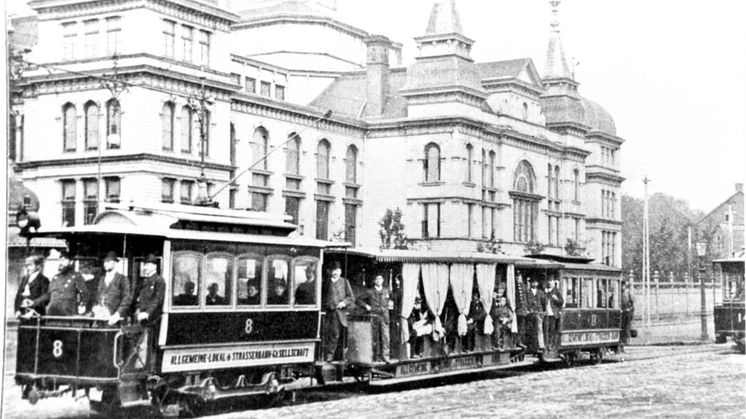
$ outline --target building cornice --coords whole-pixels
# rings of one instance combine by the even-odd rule
[[[512,77],[510,78],[492,78],[482,79],[481,83],[482,85],[488,93],[496,93],[506,91],[516,92],[527,96],[533,99],[538,100],[543,91],[541,87],[533,85],[521,80]]]
[[[100,159],[101,164],[128,162],[137,161],[137,162],[148,161],[186,166],[193,166],[198,167],[201,162],[197,159],[191,159],[147,153],[139,153],[135,154],[124,154],[101,156]],[[73,166],[91,164],[97,164],[99,160],[98,156],[81,157],[72,152],[68,158],[45,160],[37,160],[18,162],[16,164],[19,168],[24,170],[48,167]],[[236,166],[229,165],[211,162],[205,162],[205,169],[226,171],[237,170]]]
[[[604,218],[592,217],[587,217],[585,220],[587,224],[594,224],[593,228],[602,228],[606,225],[609,226],[613,226],[612,229],[615,227],[621,227],[624,223],[621,221],[608,219]],[[615,229],[615,231],[621,231],[616,229]],[[591,226],[588,227],[591,228]]]
[[[620,146],[626,141],[620,137],[600,131],[594,130],[588,132],[586,136],[586,142],[600,142],[609,144],[617,146]]]
[[[617,185],[623,182],[625,178],[615,173],[609,172],[611,170],[607,169],[600,171],[594,170],[590,170],[586,167],[586,177],[587,181],[597,180],[601,180],[609,182],[613,184]],[[597,168],[600,166],[594,166]]]
[[[318,16],[307,14],[278,13],[273,15],[256,17],[257,18],[240,18],[239,21],[233,24],[233,30],[239,30],[281,24],[300,24],[307,25],[312,24],[317,25],[328,26],[359,38],[361,39],[370,35],[368,32],[326,16]],[[394,43],[395,47],[398,44]]]

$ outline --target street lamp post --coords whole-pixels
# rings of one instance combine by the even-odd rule
[[[707,332],[707,313],[706,304],[705,281],[705,273],[704,258],[706,254],[706,248],[707,246],[705,242],[697,242],[696,245],[697,255],[699,259],[699,267],[698,271],[700,278],[701,304],[701,340],[705,341],[710,339]]]

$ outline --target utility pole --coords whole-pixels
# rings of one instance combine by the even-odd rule
[[[205,82],[205,76],[200,77],[200,93],[198,97],[190,96],[187,100],[190,108],[197,116],[197,121],[199,129],[200,145],[200,175],[198,181],[198,190],[196,200],[196,205],[206,205],[210,204],[210,199],[207,189],[207,179],[205,173],[205,160],[206,148],[210,146],[207,144],[209,133],[209,111],[208,107],[213,104],[212,98],[208,97],[206,93]]]
[[[648,194],[648,184],[651,180],[647,176],[643,179],[644,187],[644,207],[643,230],[643,284],[645,308],[643,315],[643,324],[648,328],[650,328],[650,277],[650,264],[649,255],[650,251],[649,246],[649,217]]]
[[[700,279],[701,301],[701,340],[705,341],[710,340],[707,331],[707,314],[706,303],[705,280],[705,271],[704,260],[706,253],[707,246],[706,242],[697,242],[696,247],[699,260],[699,268],[698,270]]]
[[[101,202],[102,178],[101,162],[102,156],[102,150],[105,145],[107,148],[119,148],[121,140],[120,134],[121,130],[121,106],[119,100],[121,94],[128,90],[128,84],[120,79],[118,62],[119,56],[116,54],[112,56],[112,70],[113,72],[111,76],[104,74],[101,78],[100,86],[107,89],[111,96],[110,102],[107,102],[104,107],[104,111],[106,115],[106,136],[104,144],[99,141],[98,147],[97,170],[97,193],[99,202]],[[109,109],[108,103],[110,103],[113,108]],[[110,121],[111,118],[114,122]]]

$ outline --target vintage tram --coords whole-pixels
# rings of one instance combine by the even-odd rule
[[[743,352],[746,331],[746,297],[744,281],[744,267],[746,263],[746,258],[743,252],[736,257],[714,260],[713,263],[716,273],[719,277],[722,291],[722,303],[714,305],[714,319],[715,343],[725,343],[730,336]]]
[[[300,377],[313,375],[316,349],[319,344],[320,305],[319,301],[322,252],[326,242],[294,236],[295,227],[283,219],[259,213],[184,206],[139,206],[111,207],[98,215],[92,224],[39,233],[64,239],[78,262],[99,259],[111,249],[122,255],[118,271],[129,275],[136,294],[143,260],[151,253],[160,259],[159,271],[167,284],[162,316],[150,326],[143,326],[131,320],[122,327],[110,327],[105,321],[85,316],[62,317],[44,316],[22,320],[19,326],[16,383],[23,387],[23,397],[34,403],[40,398],[84,391],[96,410],[116,408],[150,399],[158,413],[194,410],[206,401],[228,397],[269,396],[281,394],[285,385]]]

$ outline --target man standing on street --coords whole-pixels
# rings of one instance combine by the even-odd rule
[[[41,315],[45,315],[45,302],[42,297],[48,292],[49,284],[49,279],[44,276],[41,271],[44,261],[43,256],[31,256],[26,258],[25,265],[26,275],[23,276],[19,282],[19,286],[14,303],[15,317],[18,318],[25,315],[31,315],[34,311]]]
[[[49,290],[41,300],[49,303],[46,309],[46,314],[52,316],[73,316],[77,314],[82,315],[86,313],[86,306],[89,300],[89,293],[84,279],[82,275],[74,270],[74,262],[70,254],[66,251],[60,252],[59,269],[59,273],[53,277]]]
[[[628,344],[631,331],[631,325],[634,314],[634,298],[630,290],[629,283],[626,281],[622,281],[621,304],[622,313],[621,326],[622,329],[620,342],[622,347],[622,352],[624,346]]]
[[[323,309],[325,313],[325,331],[326,341],[324,347],[324,361],[343,360],[343,349],[345,344],[344,333],[347,327],[346,310],[354,301],[354,295],[350,284],[348,280],[341,277],[341,264],[335,261],[332,267],[331,276],[329,280],[325,284],[323,296]]]

